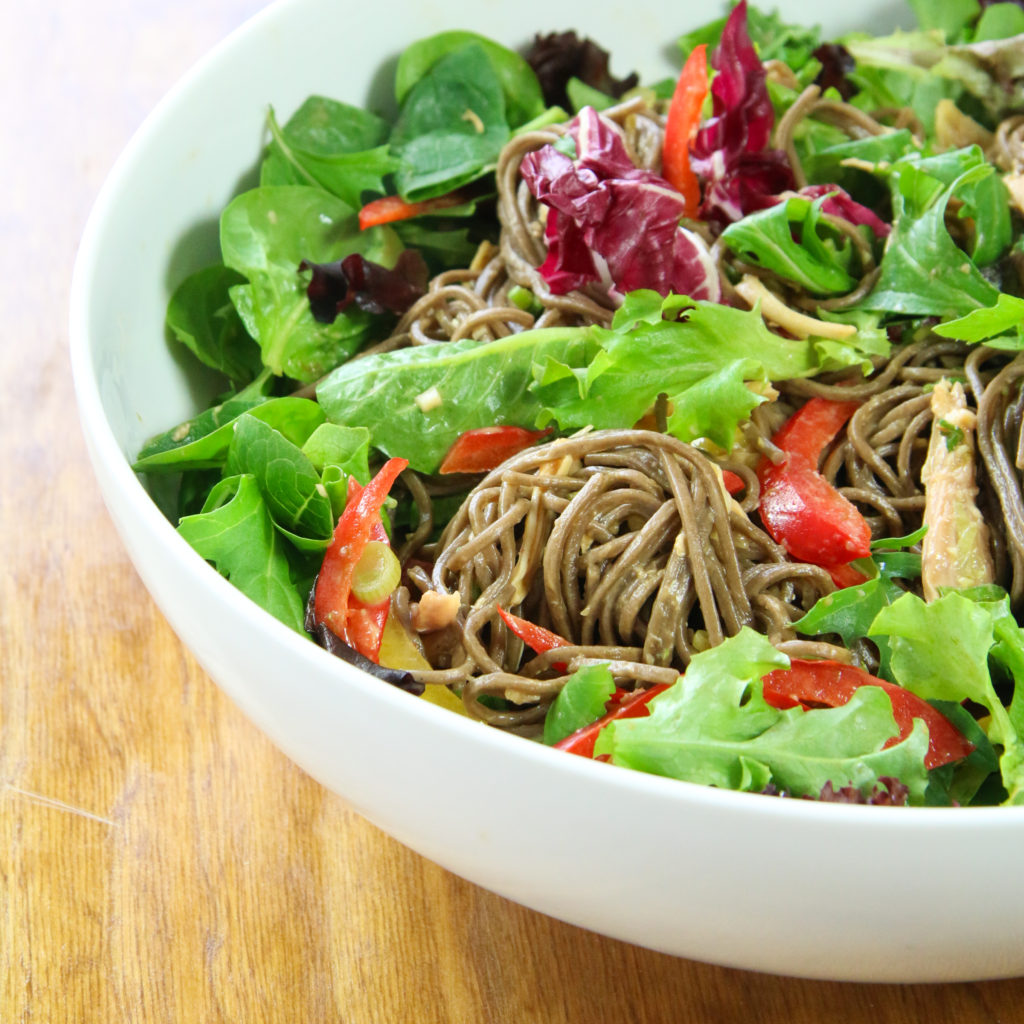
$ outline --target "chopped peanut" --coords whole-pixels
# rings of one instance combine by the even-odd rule
[[[412,626],[418,633],[425,633],[443,629],[454,621],[462,604],[458,593],[444,594],[427,589],[422,595],[419,602],[412,608]]]

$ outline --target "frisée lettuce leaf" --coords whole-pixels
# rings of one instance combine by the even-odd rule
[[[911,802],[923,803],[928,778],[923,759],[927,748],[927,727],[919,720],[906,739],[882,749],[898,732],[889,698],[879,687],[861,687],[845,706],[806,712],[799,708],[778,710],[763,700],[760,679],[771,670],[788,667],[790,660],[761,635],[747,628],[716,647],[695,655],[685,673],[671,688],[651,701],[649,717],[612,721],[599,733],[594,755],[608,755],[613,764],[683,780],[724,788],[761,792],[772,786],[794,796],[817,797],[829,783],[836,789],[851,786],[866,794],[874,789],[882,777],[898,778],[909,789]]]

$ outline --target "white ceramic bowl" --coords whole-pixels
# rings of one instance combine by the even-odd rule
[[[83,428],[107,506],[143,579],[171,624],[215,681],[297,763],[396,839],[467,879],[554,917],[658,950],[725,965],[818,978],[903,981],[976,979],[1024,974],[1024,809],[898,809],[818,804],[713,790],[584,761],[478,725],[361,675],[287,629],[239,594],[187,546],[159,512],[128,466],[143,439],[196,412],[207,399],[202,382],[185,374],[161,326],[169,291],[186,273],[216,257],[216,217],[259,158],[267,103],[285,116],[313,91],[361,103],[383,64],[411,40],[443,28],[469,27],[515,46],[535,32],[575,27],[612,49],[614,73],[669,74],[667,55],[676,34],[716,12],[693,4],[670,17],[663,3],[595,1],[554,17],[546,0],[476,4],[460,15],[420,0],[387,0],[363,6],[324,0],[282,0],[251,21],[212,53],[157,108],[117,164],[89,220],[75,271],[71,310],[72,360]],[[846,6],[781,2],[785,15],[836,30],[891,27],[905,12],[885,0]]]

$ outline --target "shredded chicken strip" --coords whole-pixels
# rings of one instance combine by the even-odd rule
[[[988,528],[976,503],[977,494],[975,448],[976,414],[967,407],[963,385],[943,379],[936,384],[931,399],[933,422],[927,458],[921,474],[925,492],[924,525],[928,528],[922,543],[922,583],[925,599],[931,601],[939,596],[943,588],[964,588],[993,582],[994,572]]]

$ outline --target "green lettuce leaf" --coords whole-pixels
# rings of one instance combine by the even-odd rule
[[[1024,739],[1018,727],[1021,707],[1017,702],[1012,718],[995,689],[989,669],[989,655],[1000,653],[999,638],[1011,652],[1011,667],[1020,667],[1019,652],[1024,651],[1024,642],[1005,602],[976,602],[963,594],[951,592],[928,604],[909,592],[879,612],[870,629],[870,636],[886,636],[890,645],[892,679],[927,700],[962,702],[967,699],[987,709],[991,717],[988,735],[992,742],[1003,747],[999,766],[1010,804],[1024,804]]]
[[[610,329],[593,328],[599,350],[586,365],[537,361],[534,390],[543,407],[540,424],[553,421],[565,431],[591,425],[599,429],[634,425],[652,406],[659,394],[665,393],[673,410],[668,419],[668,431],[686,442],[706,436],[727,450],[732,447],[736,428],[763,399],[746,383],[804,376],[821,368],[823,358],[814,341],[789,340],[769,331],[758,313],[675,296],[664,299],[653,291],[631,292],[615,315]]]
[[[686,672],[672,688],[652,700],[647,718],[613,721],[600,733],[594,754],[608,754],[614,764],[722,788],[761,791],[770,785],[796,796],[818,796],[828,782],[837,788],[851,785],[868,794],[884,776],[898,778],[909,788],[912,802],[923,802],[928,778],[923,759],[927,748],[927,728],[919,721],[906,739],[883,750],[884,744],[898,734],[889,699],[881,688],[863,686],[845,706],[804,712],[799,708],[777,710],[764,701],[759,680],[770,670],[787,667],[789,661],[758,633],[745,629],[722,644],[695,656]]]

